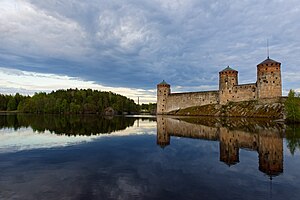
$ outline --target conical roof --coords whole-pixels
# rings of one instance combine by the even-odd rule
[[[271,59],[268,57],[268,58],[259,64],[257,65],[267,64],[272,63],[281,64],[281,63]]]
[[[167,82],[166,83],[164,79],[162,82],[157,85],[169,85]]]
[[[237,73],[237,71],[228,66],[226,68],[221,71],[221,72],[230,71],[236,71]]]

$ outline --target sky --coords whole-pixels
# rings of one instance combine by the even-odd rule
[[[249,83],[256,82],[256,65],[267,58],[267,41],[269,41],[270,58],[282,63],[283,94],[286,95],[290,88],[300,91],[300,74],[299,70],[300,62],[300,0],[292,0],[153,0],[91,0],[87,1],[71,0],[0,0],[0,93],[15,93],[30,94],[41,91],[50,92],[57,89],[78,88],[90,88],[105,91],[109,90],[129,97],[137,101],[138,96],[141,103],[156,102],[156,85],[163,80],[167,81],[175,92],[213,90],[218,89],[218,72],[228,65],[239,71],[239,83]]]

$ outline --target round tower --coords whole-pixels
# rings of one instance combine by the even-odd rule
[[[219,100],[220,104],[225,104],[232,99],[233,87],[237,85],[238,85],[238,71],[237,71],[233,69],[228,66],[228,67],[223,70],[219,72]]]
[[[162,114],[166,113],[166,107],[168,95],[170,94],[170,85],[163,80],[162,82],[157,85],[157,114]]]
[[[272,135],[261,135],[259,139],[259,166],[259,170],[265,173],[271,177],[272,176],[276,176],[283,172],[283,140],[280,135],[274,134]]]
[[[259,64],[257,66],[257,82],[258,94],[258,98],[273,98],[280,97],[282,96],[282,92],[281,71],[281,63],[273,60],[268,57],[268,58]]]
[[[170,144],[170,135],[168,134],[167,127],[167,119],[162,116],[157,116],[157,145],[158,145],[162,148],[164,148]]]

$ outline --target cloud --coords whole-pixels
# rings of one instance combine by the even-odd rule
[[[42,1],[34,0],[15,1],[2,0],[0,6],[0,65],[19,70],[53,74],[61,74],[71,77],[78,77],[83,80],[92,81],[104,86],[150,89],[154,89],[157,82],[165,79],[174,86],[199,87],[209,86],[215,88],[218,84],[218,71],[229,65],[239,70],[241,83],[256,82],[256,65],[266,58],[266,40],[269,38],[271,57],[283,63],[283,76],[296,71],[300,63],[298,55],[300,40],[298,36],[300,29],[298,18],[300,10],[300,2],[293,0],[288,3],[281,1],[238,1],[234,0],[226,1],[215,0],[211,1],[197,0],[161,0],[147,1],[133,0],[115,1],[93,0],[86,2],[71,0],[46,0]],[[295,86],[284,80],[284,87],[289,88]]]
[[[14,94],[18,92],[22,94],[32,95],[36,92],[43,92],[41,91],[50,92],[53,90],[73,88],[86,89],[90,88],[102,91],[110,91],[129,97],[137,102],[138,96],[140,100],[140,103],[155,102],[156,100],[156,90],[148,90],[136,88],[114,87],[109,87],[98,84],[93,81],[85,81],[81,79],[74,77],[70,77],[65,75],[61,75],[41,73],[22,71],[14,69],[2,68],[0,66],[0,77],[2,77],[0,80],[0,93],[9,94]]]

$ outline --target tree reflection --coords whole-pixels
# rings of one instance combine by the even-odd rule
[[[25,127],[31,127],[33,130],[41,133],[47,130],[51,132],[56,134],[73,135],[86,135],[86,136],[104,133],[109,133],[120,130],[124,130],[128,127],[133,126],[135,118],[115,117],[108,118],[97,115],[42,115],[20,114],[13,114],[9,115],[0,115],[0,129],[5,128],[13,128],[16,130]]]
[[[292,155],[294,155],[294,154],[297,149],[300,150],[300,125],[298,124],[292,124],[287,127],[286,132],[287,145]]]

